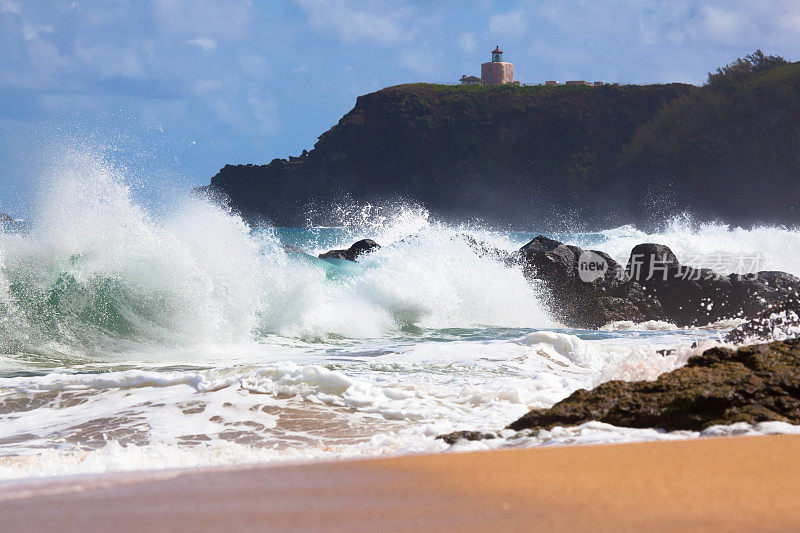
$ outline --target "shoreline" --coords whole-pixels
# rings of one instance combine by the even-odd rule
[[[145,529],[210,531],[226,528],[238,531],[368,531],[441,530],[478,531],[500,527],[516,527],[524,530],[581,529],[601,530],[668,529],[784,530],[800,528],[800,484],[800,435],[708,438],[694,440],[517,449],[347,460],[315,463],[140,472],[27,481],[0,484],[0,513],[8,530],[90,531],[97,530],[137,531]]]

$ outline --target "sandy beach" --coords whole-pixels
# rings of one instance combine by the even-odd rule
[[[566,530],[800,530],[800,436],[766,436],[612,445],[563,447],[446,454],[282,466],[150,472],[5,483],[0,489],[0,513],[3,531],[352,531],[484,531],[500,527],[529,531]]]

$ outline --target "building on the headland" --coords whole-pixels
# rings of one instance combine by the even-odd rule
[[[503,54],[498,45],[495,50],[491,53],[491,61],[481,65],[481,77],[462,75],[460,82],[463,85],[488,85],[492,86],[508,84],[519,85],[519,82],[514,81],[514,64],[503,61]]]
[[[481,64],[481,77],[471,76],[464,74],[459,81],[461,85],[481,85],[496,86],[509,84],[514,85],[520,85],[520,82],[514,80],[514,65],[503,60],[503,52],[498,45],[491,53],[491,61]],[[600,81],[590,82],[583,80],[569,80],[564,83],[568,86],[579,86],[600,87],[607,83]],[[549,80],[544,83],[545,86],[558,86],[560,82],[553,80]]]
[[[573,86],[577,85],[584,86],[592,86],[597,87],[605,85],[605,82],[600,81],[590,82],[582,80],[572,80],[570,81],[566,81],[565,84]],[[546,82],[547,85],[557,85],[559,82]]]
[[[481,79],[484,85],[500,85],[514,83],[514,66],[512,63],[503,61],[503,54],[498,45],[495,50],[491,52],[491,61],[481,65]]]

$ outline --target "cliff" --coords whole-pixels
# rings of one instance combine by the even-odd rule
[[[325,208],[344,199],[374,202],[404,198],[420,202],[441,218],[477,218],[521,228],[554,229],[560,226],[607,226],[632,222],[643,224],[676,211],[691,210],[700,218],[716,217],[738,223],[764,221],[793,223],[800,190],[796,182],[800,172],[800,126],[796,120],[800,106],[800,64],[790,64],[747,76],[733,85],[716,83],[698,87],[682,84],[635,86],[452,86],[413,84],[390,87],[358,98],[355,107],[317,141],[313,151],[265,165],[227,165],[211,180],[210,191],[229,197],[232,206],[251,220],[265,219],[280,225],[304,224],[309,207],[324,213]]]
[[[458,218],[479,216],[489,220],[522,225],[551,217],[568,210],[586,210],[586,219],[606,214],[598,204],[598,196],[615,204],[615,192],[608,186],[623,146],[631,139],[638,125],[649,119],[669,101],[694,89],[688,85],[579,87],[449,86],[415,84],[392,87],[359,97],[354,108],[319,139],[313,150],[300,157],[273,161],[267,165],[227,165],[211,180],[211,189],[229,196],[232,206],[250,218],[265,218],[279,224],[302,224],[310,204],[326,205],[346,198],[374,202],[401,197],[419,201],[440,216]]]
[[[710,76],[710,83],[698,90],[677,98],[657,114],[653,120],[638,128],[622,159],[627,190],[635,192],[632,202],[653,203],[650,199],[667,193],[671,204],[679,209],[741,225],[762,221],[790,225],[800,223],[800,84],[800,63],[791,63],[737,75],[723,72]]]

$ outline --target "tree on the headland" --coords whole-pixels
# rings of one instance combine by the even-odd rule
[[[790,63],[781,56],[765,55],[760,48],[753,53],[748,55],[744,58],[740,58],[725,66],[717,69],[717,73],[708,73],[708,85],[715,87],[720,87],[729,86],[735,83],[743,80],[755,74],[761,73]]]

